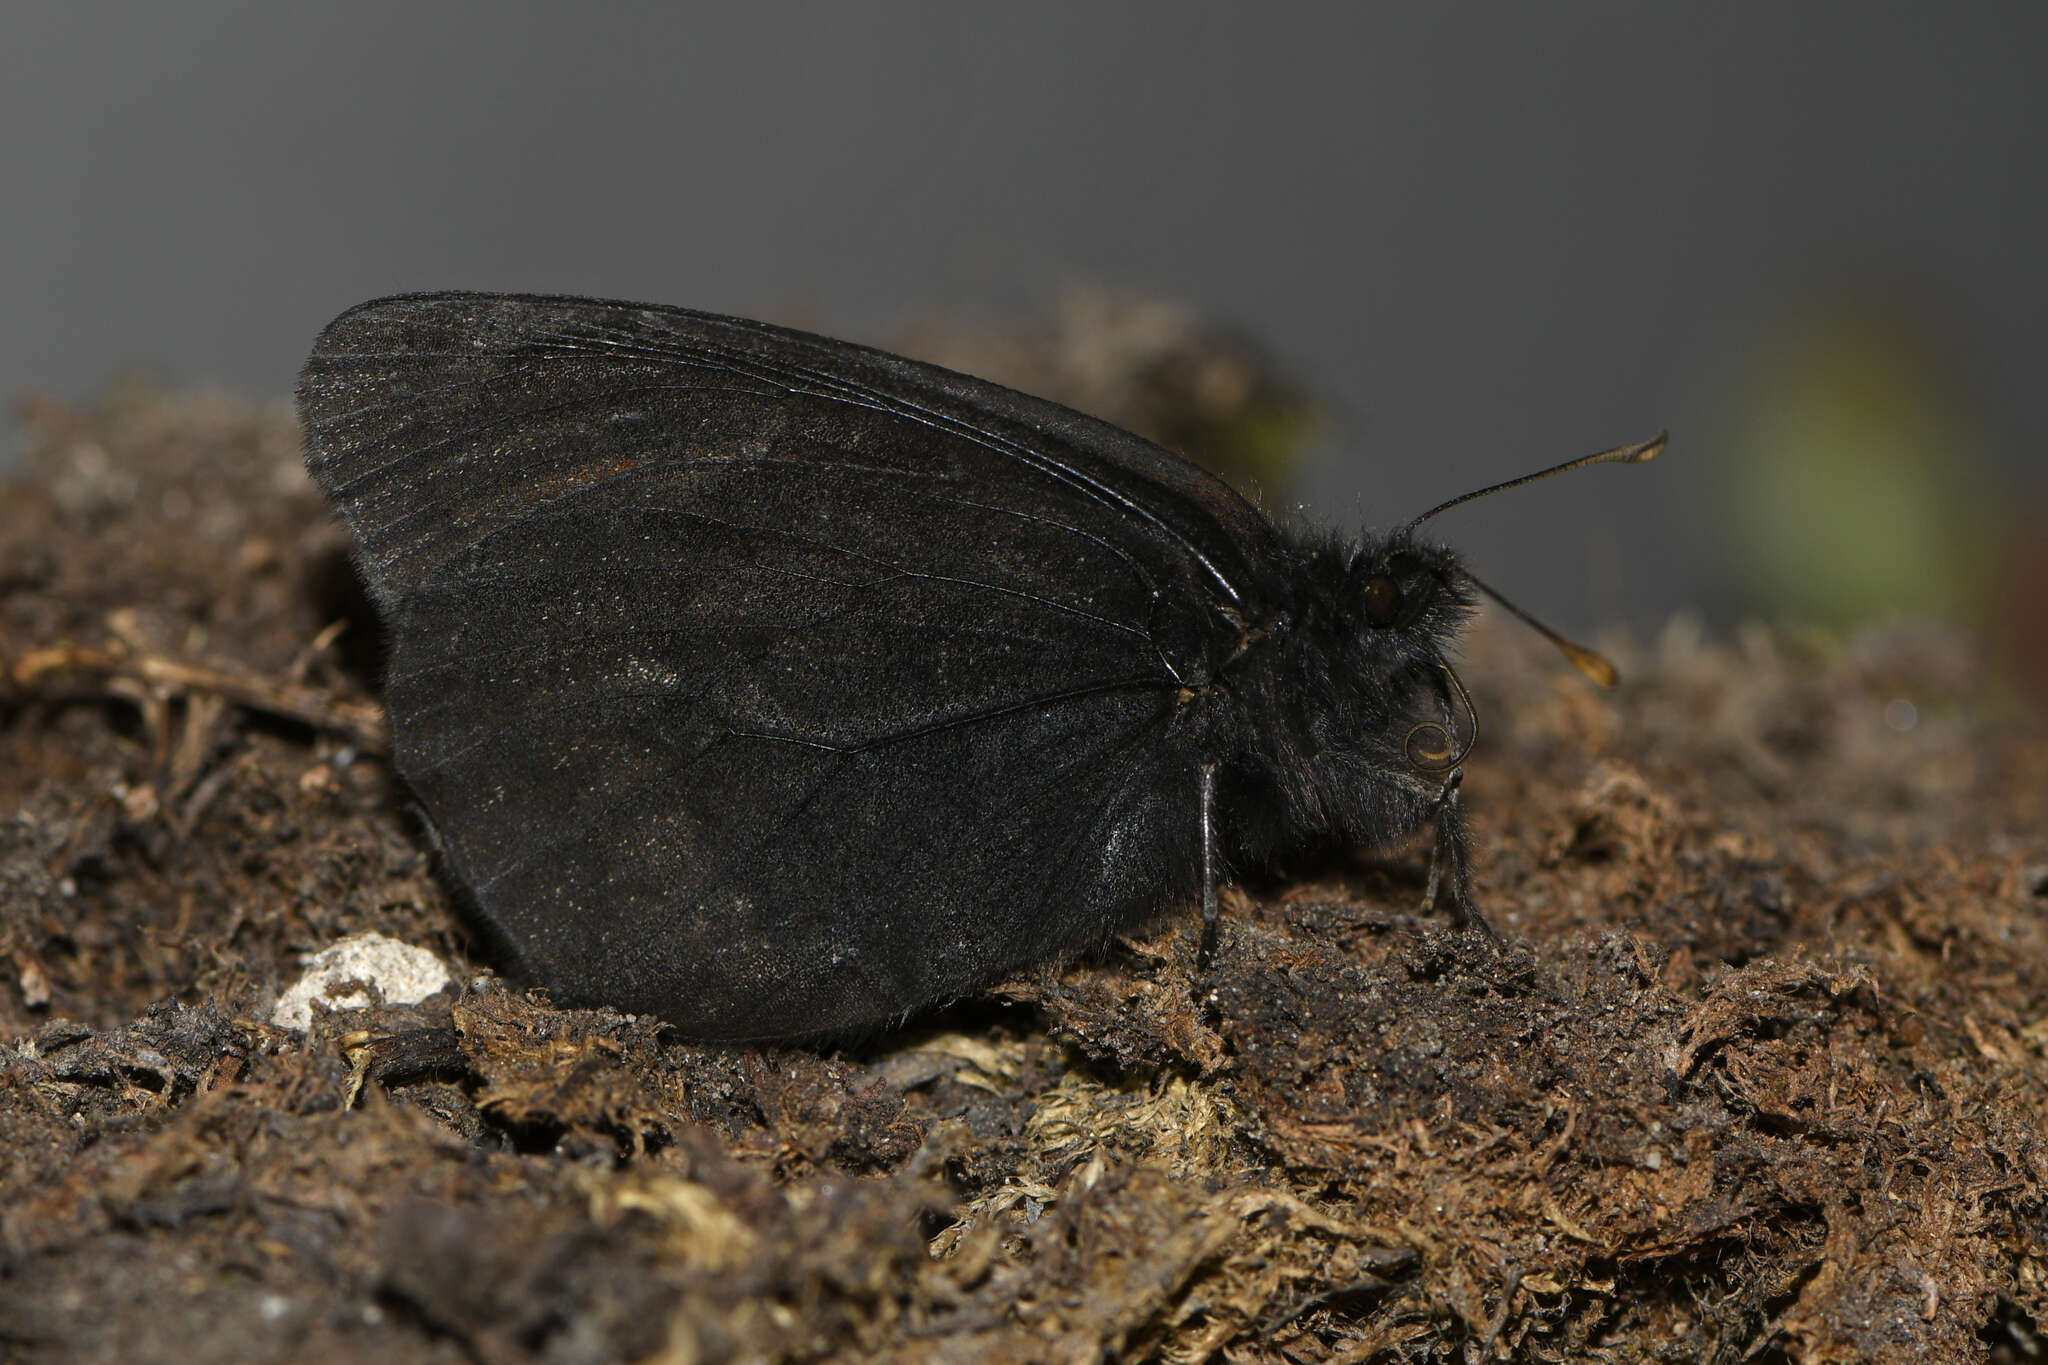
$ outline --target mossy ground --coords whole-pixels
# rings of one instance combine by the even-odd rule
[[[678,1042],[654,1020],[554,1008],[506,978],[443,890],[378,749],[373,626],[346,567],[345,542],[301,474],[289,411],[136,390],[84,409],[28,404],[31,461],[0,502],[0,1358],[28,1361],[273,1360],[1481,1361],[1956,1361],[2034,1358],[2045,1288],[2043,1116],[2048,1116],[2048,739],[2020,708],[2000,705],[1967,641],[1929,628],[1837,642],[1668,629],[1649,643],[1614,642],[1626,684],[1599,695],[1520,636],[1480,632],[1464,667],[1487,729],[1468,776],[1480,891],[1500,947],[1418,912],[1424,849],[1310,859],[1236,889],[1207,964],[1183,915],[1090,961],[1024,978],[850,1049],[718,1049]],[[319,1018],[309,1037],[266,1022],[304,953],[373,929],[458,963],[461,993]]]

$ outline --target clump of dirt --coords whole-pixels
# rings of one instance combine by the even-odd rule
[[[1466,664],[1488,735],[1467,773],[1479,888],[1500,945],[1418,913],[1426,850],[1324,858],[1249,879],[1206,956],[1186,919],[844,1050],[693,1046],[648,1018],[556,1008],[510,979],[441,887],[382,756],[374,629],[335,529],[302,474],[289,410],[135,390],[84,409],[29,403],[30,464],[0,495],[0,1351],[19,1361],[185,1359],[566,1362],[626,1360],[1933,1361],[2039,1358],[2035,1324],[2048,1308],[2042,1127],[2048,1065],[2048,736],[1990,684],[1968,640],[1927,628],[1837,642],[1749,633],[1720,642],[1678,623],[1650,642],[1613,641],[1628,682],[1597,695],[1518,635],[1481,633]],[[367,932],[433,951],[460,983],[418,1002],[316,1010],[307,1034],[272,1019],[304,956]]]

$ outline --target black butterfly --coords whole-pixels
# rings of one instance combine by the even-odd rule
[[[299,386],[310,470],[349,526],[392,643],[387,688],[398,767],[430,815],[450,868],[522,961],[563,998],[658,1013],[692,1037],[750,1039],[826,1033],[880,1022],[977,988],[1010,969],[1107,936],[1200,893],[1210,915],[1223,872],[1318,835],[1380,846],[1434,824],[1434,873],[1469,920],[1457,769],[1471,740],[1470,704],[1444,658],[1480,587],[1452,552],[1400,532],[1360,539],[1282,530],[1217,478],[1127,432],[1043,400],[875,350],[748,321],[676,309],[568,298],[439,293],[378,300],[344,313],[318,339]],[[1654,442],[1576,461],[1649,458]]]

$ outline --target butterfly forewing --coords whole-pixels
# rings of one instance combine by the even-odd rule
[[[319,340],[300,387],[313,472],[349,523],[393,639],[388,688],[399,766],[434,820],[454,870],[543,979],[628,1007],[653,1009],[702,1036],[770,1036],[866,1024],[975,985],[1055,944],[1097,937],[1198,864],[1194,750],[1176,741],[1176,698],[1229,655],[1266,583],[1271,527],[1223,484],[1139,439],[1046,402],[859,347],[681,310],[526,297],[448,295],[390,299],[346,313]]]

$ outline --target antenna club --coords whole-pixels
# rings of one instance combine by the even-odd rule
[[[1615,461],[1638,464],[1650,462],[1663,452],[1669,441],[1669,430],[1659,432],[1656,436],[1621,454],[1615,456]]]
[[[1613,663],[1604,656],[1588,648],[1560,638],[1557,642],[1565,657],[1589,679],[1603,688],[1614,688],[1619,683],[1619,673]]]

